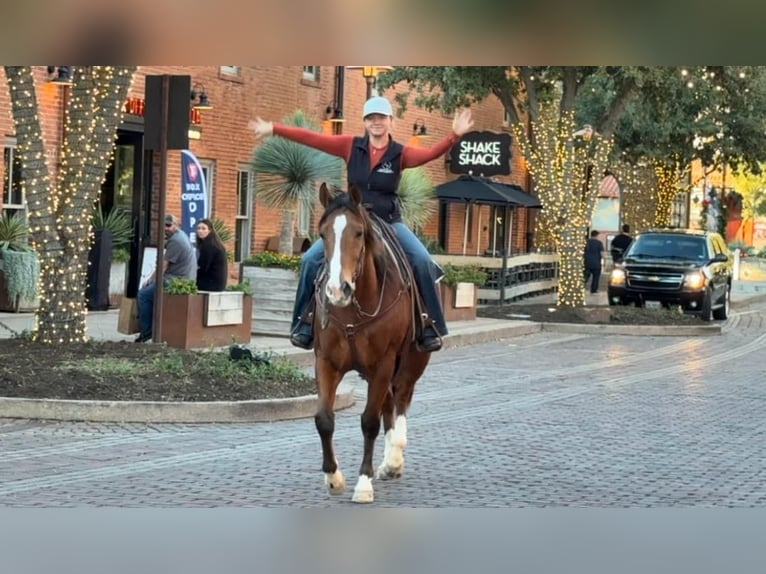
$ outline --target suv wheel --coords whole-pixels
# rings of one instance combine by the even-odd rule
[[[718,308],[713,311],[713,317],[717,320],[725,320],[728,318],[730,309],[730,293],[731,287],[727,285],[724,295],[724,301],[722,307]]]
[[[710,288],[708,287],[705,292],[701,308],[701,312],[700,315],[702,320],[708,322],[712,321],[713,317],[712,302],[712,293]]]

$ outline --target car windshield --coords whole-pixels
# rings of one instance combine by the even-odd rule
[[[650,234],[637,237],[626,254],[626,258],[645,259],[667,259],[700,261],[707,259],[707,251],[705,238],[685,235],[674,235]]]

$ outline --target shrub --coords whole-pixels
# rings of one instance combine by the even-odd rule
[[[176,277],[170,277],[167,281],[164,287],[164,292],[169,295],[188,294],[197,294],[198,292],[196,281],[191,279]]]
[[[449,263],[443,266],[444,276],[441,281],[446,285],[450,286],[454,286],[458,283],[466,282],[474,284],[479,287],[485,285],[488,278],[487,274],[479,265],[456,265]]]
[[[238,283],[237,284],[227,285],[225,291],[232,291],[243,292],[245,295],[252,296],[253,292],[252,286],[248,280]]]
[[[253,254],[246,258],[242,263],[262,267],[267,267],[284,268],[294,270],[298,270],[300,265],[301,255],[290,255],[267,251]]]

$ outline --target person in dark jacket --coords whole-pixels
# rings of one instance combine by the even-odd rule
[[[392,106],[386,98],[375,96],[366,101],[363,108],[363,119],[366,133],[362,136],[321,134],[310,130],[257,119],[250,124],[257,138],[274,135],[283,137],[343,158],[347,165],[347,178],[349,185],[354,184],[361,190],[363,203],[371,205],[374,213],[392,225],[412,268],[417,286],[422,296],[425,310],[434,325],[425,328],[419,336],[418,347],[425,352],[438,351],[442,345],[441,337],[447,333],[447,329],[438,295],[435,281],[442,275],[441,269],[434,261],[419,239],[403,222],[397,192],[403,169],[422,165],[446,153],[473,125],[470,109],[464,108],[456,113],[452,126],[452,132],[429,149],[403,145],[393,140],[390,134],[393,120]],[[301,270],[291,329],[291,342],[298,347],[309,349],[313,343],[312,325],[300,317],[309,307],[316,277],[324,255],[324,249],[321,239],[314,243],[302,257]]]
[[[622,226],[622,232],[614,237],[611,243],[611,247],[610,251],[613,263],[620,263],[622,260],[625,252],[631,243],[633,238],[630,235],[630,227],[627,223]]]
[[[600,276],[602,269],[602,263],[604,248],[603,244],[598,238],[599,232],[596,230],[592,230],[589,238],[586,243],[584,254],[585,264],[585,282],[587,287],[588,279],[592,277],[590,288],[590,293],[594,294],[598,292]]]
[[[202,291],[224,291],[226,286],[228,271],[228,266],[226,249],[214,228],[211,219],[202,219],[197,222],[196,232],[198,256],[197,288]]]

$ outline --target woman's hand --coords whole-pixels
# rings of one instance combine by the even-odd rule
[[[249,126],[255,134],[257,140],[265,136],[269,136],[273,135],[273,123],[265,121],[259,117],[254,120],[250,121]]]
[[[471,116],[471,112],[470,108],[462,108],[456,111],[452,126],[452,130],[457,136],[461,136],[468,132],[473,127],[474,123]]]

